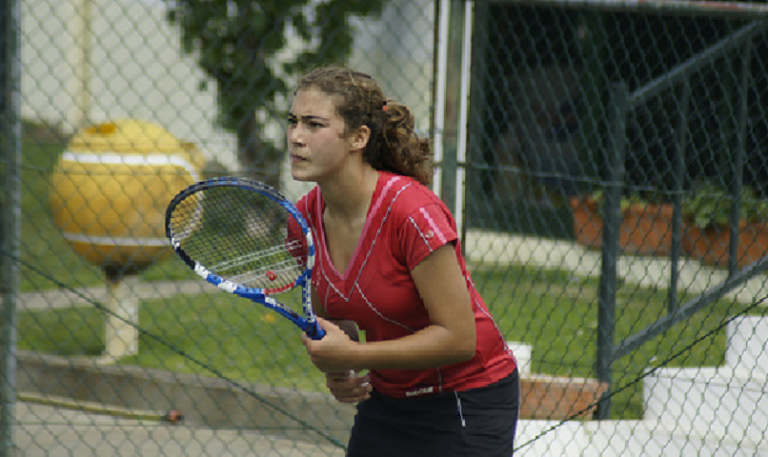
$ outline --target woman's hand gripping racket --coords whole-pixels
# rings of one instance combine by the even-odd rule
[[[205,280],[221,289],[264,305],[288,319],[314,339],[321,339],[325,333],[318,324],[312,309],[310,289],[315,250],[309,227],[297,208],[275,189],[260,182],[236,177],[222,177],[199,182],[186,188],[173,198],[166,211],[166,234],[176,252],[186,264]],[[270,296],[293,289],[298,286],[302,287],[303,316]]]

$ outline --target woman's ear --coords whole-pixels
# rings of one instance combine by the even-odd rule
[[[352,150],[361,150],[365,148],[369,141],[371,136],[371,129],[367,125],[363,125],[350,135],[350,145]]]

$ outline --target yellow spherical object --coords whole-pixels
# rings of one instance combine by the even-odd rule
[[[131,119],[106,123],[82,130],[73,137],[57,163],[51,178],[51,205],[55,222],[76,252],[90,262],[102,267],[140,270],[171,253],[165,234],[164,221],[166,206],[177,192],[199,180],[203,163],[202,154],[192,144],[179,141],[161,127],[145,122]]]

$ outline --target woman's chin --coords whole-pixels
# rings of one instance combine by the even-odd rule
[[[297,170],[292,170],[291,175],[294,180],[303,182],[306,181],[311,181],[311,179],[308,174]]]

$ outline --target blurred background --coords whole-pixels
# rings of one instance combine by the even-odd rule
[[[380,82],[387,96],[412,108],[418,133],[431,140],[437,166],[432,189],[454,210],[473,278],[520,363],[524,399],[516,451],[521,455],[768,455],[766,276],[768,243],[768,11],[766,2],[665,1],[265,0],[12,0],[1,5],[0,194],[0,455],[343,455],[355,407],[336,403],[306,356],[295,328],[270,312],[203,283],[172,254],[162,225],[166,205],[179,190],[203,178],[227,175],[250,176],[278,187],[295,202],[312,186],[292,181],[285,157],[286,117],[298,76],[320,65],[343,64],[368,73]],[[298,304],[297,294],[279,298]]]

